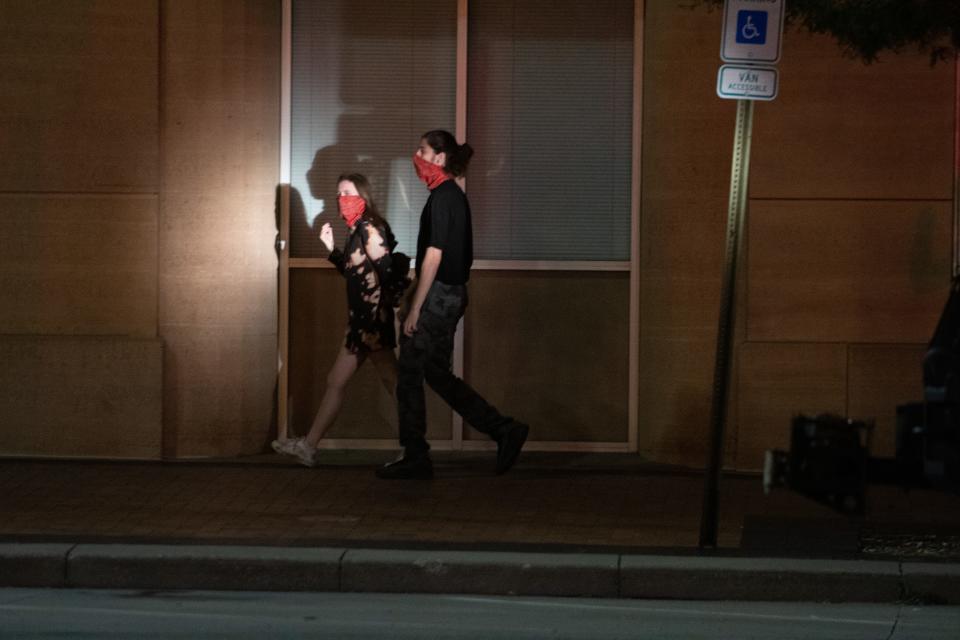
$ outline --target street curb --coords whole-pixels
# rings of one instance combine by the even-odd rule
[[[349,550],[343,558],[341,590],[357,592],[444,593],[465,593],[491,595],[522,595],[618,597],[618,556],[610,554],[548,554],[538,553],[369,550]]]
[[[280,547],[81,544],[76,546],[67,558],[67,586],[93,588],[187,589],[255,590],[273,591],[337,591],[339,587],[339,565],[344,549],[284,548]]]
[[[66,544],[4,543],[0,545],[0,587],[63,587],[184,590],[210,589],[227,590],[436,593],[451,594],[604,597],[699,600],[850,602],[960,604],[960,564],[884,561],[847,561],[774,558],[541,553],[204,545]]]
[[[71,544],[42,544],[0,543],[0,586],[15,587],[65,587],[66,561],[67,554],[75,546]]]
[[[621,596],[631,598],[677,598],[702,600],[795,601],[840,602],[893,602],[901,599],[903,591],[899,564],[894,562],[813,560],[798,559],[624,556],[621,565]]]
[[[960,604],[960,565],[952,564],[909,563],[903,563],[903,576],[905,587],[905,594],[907,598],[939,604]]]

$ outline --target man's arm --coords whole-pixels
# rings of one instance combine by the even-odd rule
[[[430,288],[434,281],[442,258],[442,250],[435,247],[428,247],[422,263],[416,290],[406,319],[403,325],[403,331],[408,336],[412,336],[417,329],[420,311]]]

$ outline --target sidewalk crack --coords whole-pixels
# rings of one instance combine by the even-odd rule
[[[622,598],[622,568],[623,554],[618,554],[617,559],[616,586],[616,592],[618,598]]]
[[[901,603],[907,602],[910,595],[909,588],[904,573],[904,564],[902,559],[897,561],[897,563],[899,574],[900,600]]]
[[[70,586],[69,579],[69,574],[70,556],[76,549],[79,545],[79,543],[73,543],[70,547],[66,552],[64,556],[63,571],[63,585],[66,587]]]
[[[902,604],[897,605],[897,612],[891,629],[888,635],[885,640],[892,640],[898,626],[901,616],[903,608]]]
[[[903,610],[903,602],[905,602],[908,596],[908,592],[903,570],[903,561],[899,560],[897,563],[900,580],[900,602],[897,606],[897,611],[890,631],[885,640],[891,640],[896,632]]]
[[[337,568],[337,592],[343,592],[343,562],[346,555],[350,549],[344,548],[338,561]]]

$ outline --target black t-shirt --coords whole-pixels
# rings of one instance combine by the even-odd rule
[[[426,203],[421,216],[417,247],[416,273],[419,277],[423,260],[428,247],[434,247],[442,250],[442,258],[436,278],[441,282],[451,285],[465,284],[469,279],[469,275],[473,260],[471,215],[469,204],[465,195],[452,178],[433,189]]]

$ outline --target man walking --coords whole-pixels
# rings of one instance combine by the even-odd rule
[[[518,458],[529,431],[528,426],[502,414],[450,370],[456,327],[468,303],[467,284],[473,259],[471,215],[468,200],[453,178],[464,175],[473,151],[469,144],[459,145],[449,131],[435,130],[425,134],[413,159],[417,173],[431,192],[421,216],[416,261],[417,283],[401,335],[397,391],[400,442],[404,450],[401,457],[377,470],[378,477],[386,479],[430,478],[434,474],[426,434],[424,380],[473,427],[491,437],[498,445],[496,470],[499,475],[510,469]]]

